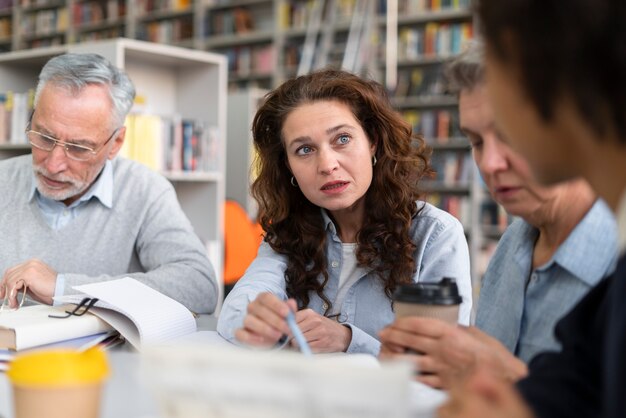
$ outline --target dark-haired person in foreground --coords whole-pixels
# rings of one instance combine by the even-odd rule
[[[399,284],[421,281],[438,281],[444,277],[456,278],[463,300],[459,316],[459,323],[468,324],[471,310],[471,291],[468,249],[461,224],[450,215],[420,200],[419,180],[430,171],[427,151],[421,138],[414,136],[411,128],[392,107],[382,85],[342,71],[324,70],[288,81],[269,94],[257,112],[253,122],[254,143],[258,152],[259,174],[251,189],[259,205],[260,222],[266,234],[257,257],[226,299],[219,318],[218,332],[229,340],[249,345],[272,347],[285,335],[291,335],[285,319],[290,310],[296,311],[295,317],[313,351],[379,354],[378,332],[394,319],[390,296]]]
[[[479,14],[486,41],[486,68],[488,92],[498,125],[512,146],[528,160],[536,178],[544,184],[553,184],[579,176],[583,176],[617,215],[620,251],[621,255],[614,274],[597,285],[556,327],[557,337],[563,346],[561,352],[540,354],[529,364],[529,375],[513,387],[490,374],[489,370],[479,369],[467,380],[458,382],[452,390],[450,401],[439,410],[439,417],[531,417],[622,418],[626,416],[626,262],[624,255],[626,243],[626,75],[626,29],[626,4],[621,0],[583,0],[571,2],[552,0],[480,0]]]

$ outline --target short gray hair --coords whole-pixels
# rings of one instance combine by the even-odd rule
[[[484,46],[482,42],[478,40],[472,40],[466,44],[464,51],[448,62],[445,68],[445,76],[448,83],[448,88],[451,92],[458,93],[462,90],[472,90],[477,86],[483,84],[485,80],[484,59]]]
[[[113,108],[112,120],[116,127],[122,126],[126,116],[132,107],[135,95],[135,88],[132,82],[125,72],[117,68],[101,55],[90,53],[81,54],[69,53],[54,57],[47,62],[41,71],[35,93],[34,102],[35,109],[41,93],[47,83],[67,89],[73,94],[79,94],[87,85],[107,85]]]

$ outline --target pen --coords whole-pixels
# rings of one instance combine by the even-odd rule
[[[287,323],[296,341],[297,342],[302,353],[307,356],[311,356],[312,352],[304,336],[301,331],[297,325],[293,312],[290,310],[286,318]]]

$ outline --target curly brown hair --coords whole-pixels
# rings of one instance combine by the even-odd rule
[[[413,254],[416,247],[408,235],[412,219],[418,212],[416,201],[421,195],[418,185],[420,178],[433,174],[429,162],[430,150],[421,137],[413,134],[411,126],[393,109],[386,92],[379,83],[359,77],[341,70],[326,69],[289,80],[268,94],[254,117],[252,129],[257,156],[255,162],[258,175],[252,186],[252,194],[259,204],[259,220],[265,232],[265,240],[278,253],[287,256],[285,276],[287,294],[295,299],[301,308],[308,306],[312,291],[328,304],[327,314],[333,306],[323,292],[328,279],[326,252],[326,234],[321,210],[304,196],[300,190],[289,183],[292,175],[288,167],[282,132],[283,124],[288,115],[299,106],[319,101],[337,101],[347,105],[372,142],[377,144],[375,165],[372,182],[365,196],[365,214],[364,223],[357,235],[357,260],[359,265],[373,268],[383,282],[386,295],[390,298],[398,284],[410,282],[416,270]]]

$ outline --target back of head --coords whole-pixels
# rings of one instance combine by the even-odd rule
[[[68,53],[50,59],[43,68],[39,76],[39,80],[36,90],[34,103],[36,108],[38,100],[43,89],[48,84],[68,90],[71,94],[76,95],[89,85],[102,85],[107,87],[110,95],[113,109],[112,121],[114,125],[112,128],[121,126],[134,101],[135,93],[134,85],[125,72],[116,67],[103,57],[97,54],[80,54]]]
[[[555,105],[562,99],[571,98],[585,122],[601,137],[609,130],[615,131],[621,142],[626,143],[626,54],[626,2],[622,0],[479,0],[478,5],[481,25],[489,52],[499,60],[519,70],[518,76],[527,95],[545,121],[553,120]]]
[[[458,94],[461,90],[471,91],[476,87],[482,85],[485,81],[484,56],[484,46],[482,42],[478,40],[472,40],[466,44],[463,52],[456,56],[445,65],[445,76],[449,90]]]

